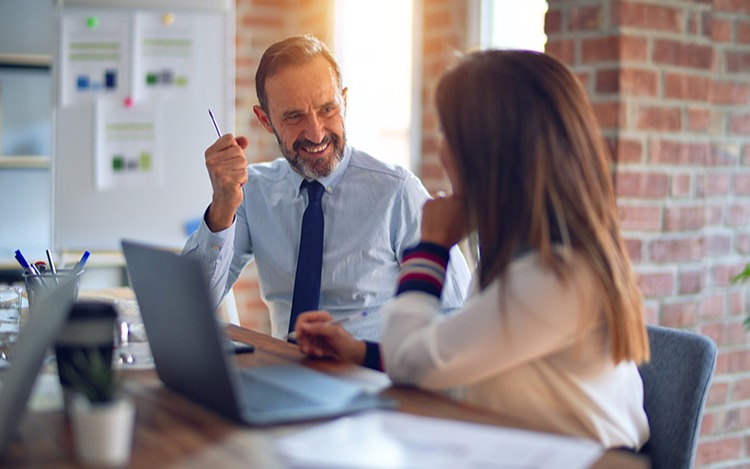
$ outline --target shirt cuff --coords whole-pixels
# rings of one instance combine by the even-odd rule
[[[368,368],[379,371],[383,371],[381,355],[380,350],[380,345],[377,343],[365,340],[366,350],[365,358],[363,365]]]
[[[410,291],[417,291],[427,293],[439,298],[443,289],[449,257],[449,250],[442,246],[430,243],[421,242],[414,247],[405,249],[402,258],[402,267],[398,279],[398,286],[397,295]]]

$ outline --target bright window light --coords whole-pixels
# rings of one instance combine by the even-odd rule
[[[548,7],[547,0],[479,0],[481,4],[480,19],[481,47],[486,48],[511,49],[519,49],[543,51],[547,39],[544,30],[544,20]]]
[[[347,140],[350,145],[386,162],[398,164],[408,168],[410,164],[410,139],[412,92],[412,64],[413,4],[412,0],[381,0],[374,2],[343,0],[335,0],[335,28],[334,51],[342,69],[344,86],[348,87],[348,102],[346,122]]]

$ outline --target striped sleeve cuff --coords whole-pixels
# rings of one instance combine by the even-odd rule
[[[397,295],[409,291],[418,291],[434,295],[439,298],[441,294],[445,280],[446,270],[449,260],[449,250],[436,244],[422,242],[414,247],[405,249],[403,254],[401,270],[398,279],[398,286]]]

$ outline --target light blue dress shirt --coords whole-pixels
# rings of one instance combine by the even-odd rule
[[[351,147],[346,147],[343,159],[331,175],[318,181],[325,187],[322,204],[325,219],[320,308],[339,318],[366,310],[368,314],[343,324],[356,338],[378,341],[380,322],[379,308],[395,295],[402,251],[419,240],[422,205],[430,196],[416,176],[403,168],[387,164]],[[273,337],[284,337],[288,330],[302,216],[307,204],[307,192],[301,189],[302,176],[293,170],[284,158],[248,167],[249,179],[244,188],[244,200],[238,209],[233,225],[221,232],[211,233],[204,220],[186,244],[182,254],[200,259],[210,280],[211,295],[217,306],[251,259],[256,261],[262,299],[269,308]],[[443,310],[449,311],[462,306],[470,280],[470,271],[460,251],[455,246],[451,253],[447,279],[442,298]]]

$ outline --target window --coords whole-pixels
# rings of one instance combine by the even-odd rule
[[[410,161],[412,110],[412,86],[413,0],[380,0],[376,2],[365,2],[345,0],[336,0],[334,5],[335,27],[334,50],[342,70],[344,85],[349,88],[346,127],[348,142],[353,146],[383,161],[409,167]]]
[[[473,31],[474,35],[470,42],[477,44],[482,48],[521,49],[543,51],[546,41],[546,36],[544,32],[544,20],[548,7],[547,0],[472,0],[470,16],[469,31]]]

